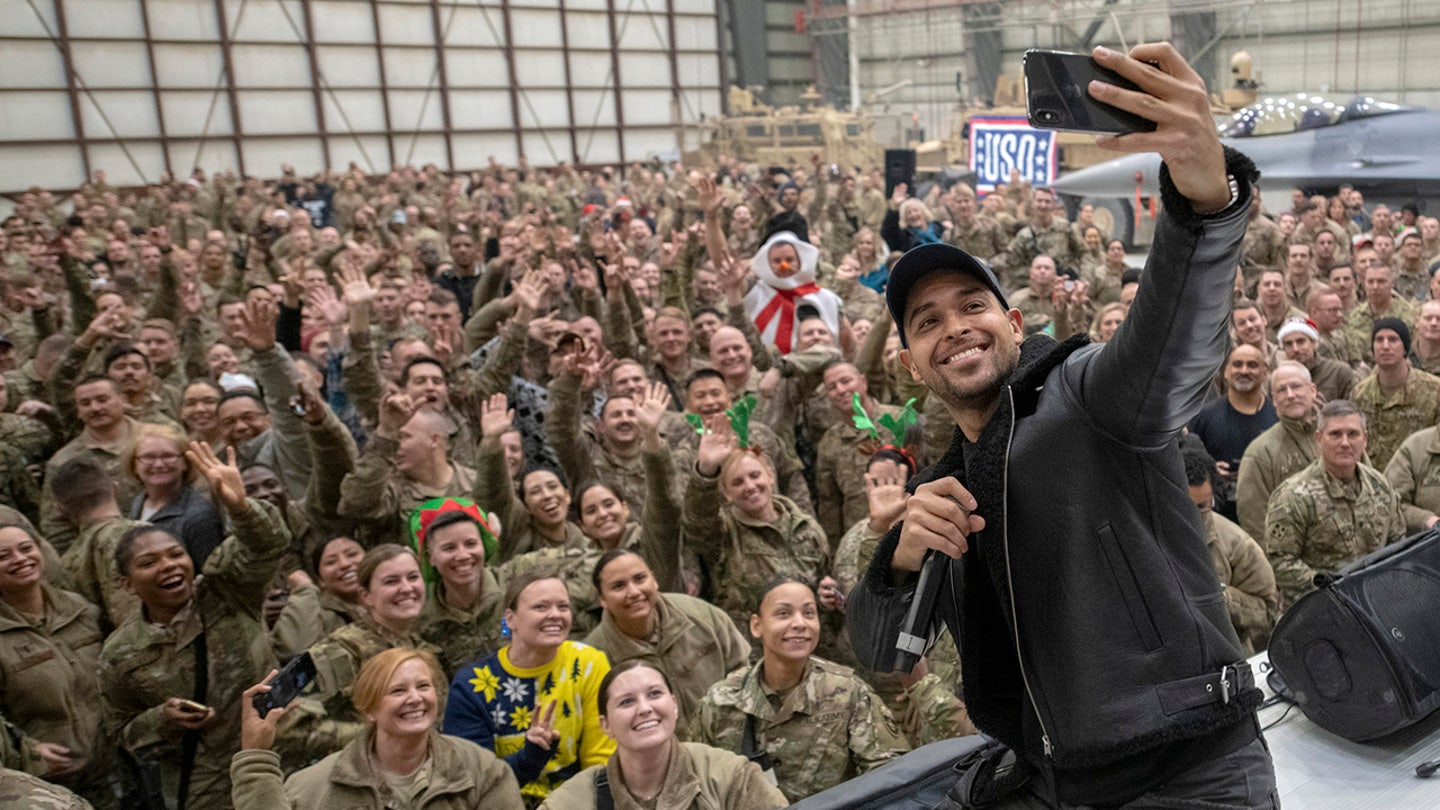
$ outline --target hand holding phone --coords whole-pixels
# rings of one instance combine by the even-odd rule
[[[316,671],[313,660],[309,652],[304,652],[294,658],[283,667],[277,675],[266,682],[270,691],[254,693],[252,697],[252,703],[259,717],[263,719],[272,709],[283,708],[308,690],[315,681]]]
[[[1095,99],[1089,91],[1091,82],[1099,81],[1133,91],[1141,91],[1138,86],[1114,71],[1100,66],[1089,54],[1030,49],[1023,55],[1023,68],[1029,124],[1034,128],[1102,133],[1150,132],[1156,130],[1156,122]]]

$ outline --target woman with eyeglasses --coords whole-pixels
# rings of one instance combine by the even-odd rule
[[[145,521],[166,530],[183,541],[197,569],[203,569],[206,560],[225,538],[225,525],[210,499],[195,484],[198,475],[185,456],[186,439],[177,429],[166,425],[143,424],[121,458],[122,468],[143,488],[130,507],[129,518]]]

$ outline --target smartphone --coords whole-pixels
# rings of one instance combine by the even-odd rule
[[[183,707],[193,712],[202,714],[206,713],[210,710],[208,706],[205,705],[192,700],[185,699],[181,699],[180,702]]]
[[[1089,54],[1032,49],[1024,52],[1023,63],[1028,123],[1034,128],[1117,134],[1155,131],[1155,122],[1096,100],[1089,95],[1089,82],[1096,80],[1139,92],[1138,86],[1113,71],[1099,66]]]
[[[282,708],[307,691],[315,681],[316,675],[315,665],[310,654],[306,652],[297,656],[287,663],[274,678],[267,682],[271,688],[269,692],[254,694],[252,701],[258,715],[263,719],[271,709]]]

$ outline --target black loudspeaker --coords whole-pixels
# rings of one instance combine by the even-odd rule
[[[1440,707],[1440,597],[1440,532],[1431,529],[1356,560],[1338,573],[1316,575],[1316,589],[1297,600],[1280,619],[1269,643],[1269,657],[1311,722],[1350,740],[1363,741],[1385,736],[1416,723]]]
[[[887,199],[891,198],[895,186],[901,183],[906,183],[913,195],[914,189],[914,176],[916,165],[916,152],[912,149],[886,149],[884,158],[885,178],[885,195]]]

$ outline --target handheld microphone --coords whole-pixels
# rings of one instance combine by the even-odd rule
[[[929,632],[938,596],[946,571],[946,556],[932,549],[926,553],[922,563],[914,596],[901,627],[896,646],[895,670],[909,675],[924,654],[929,643]]]

